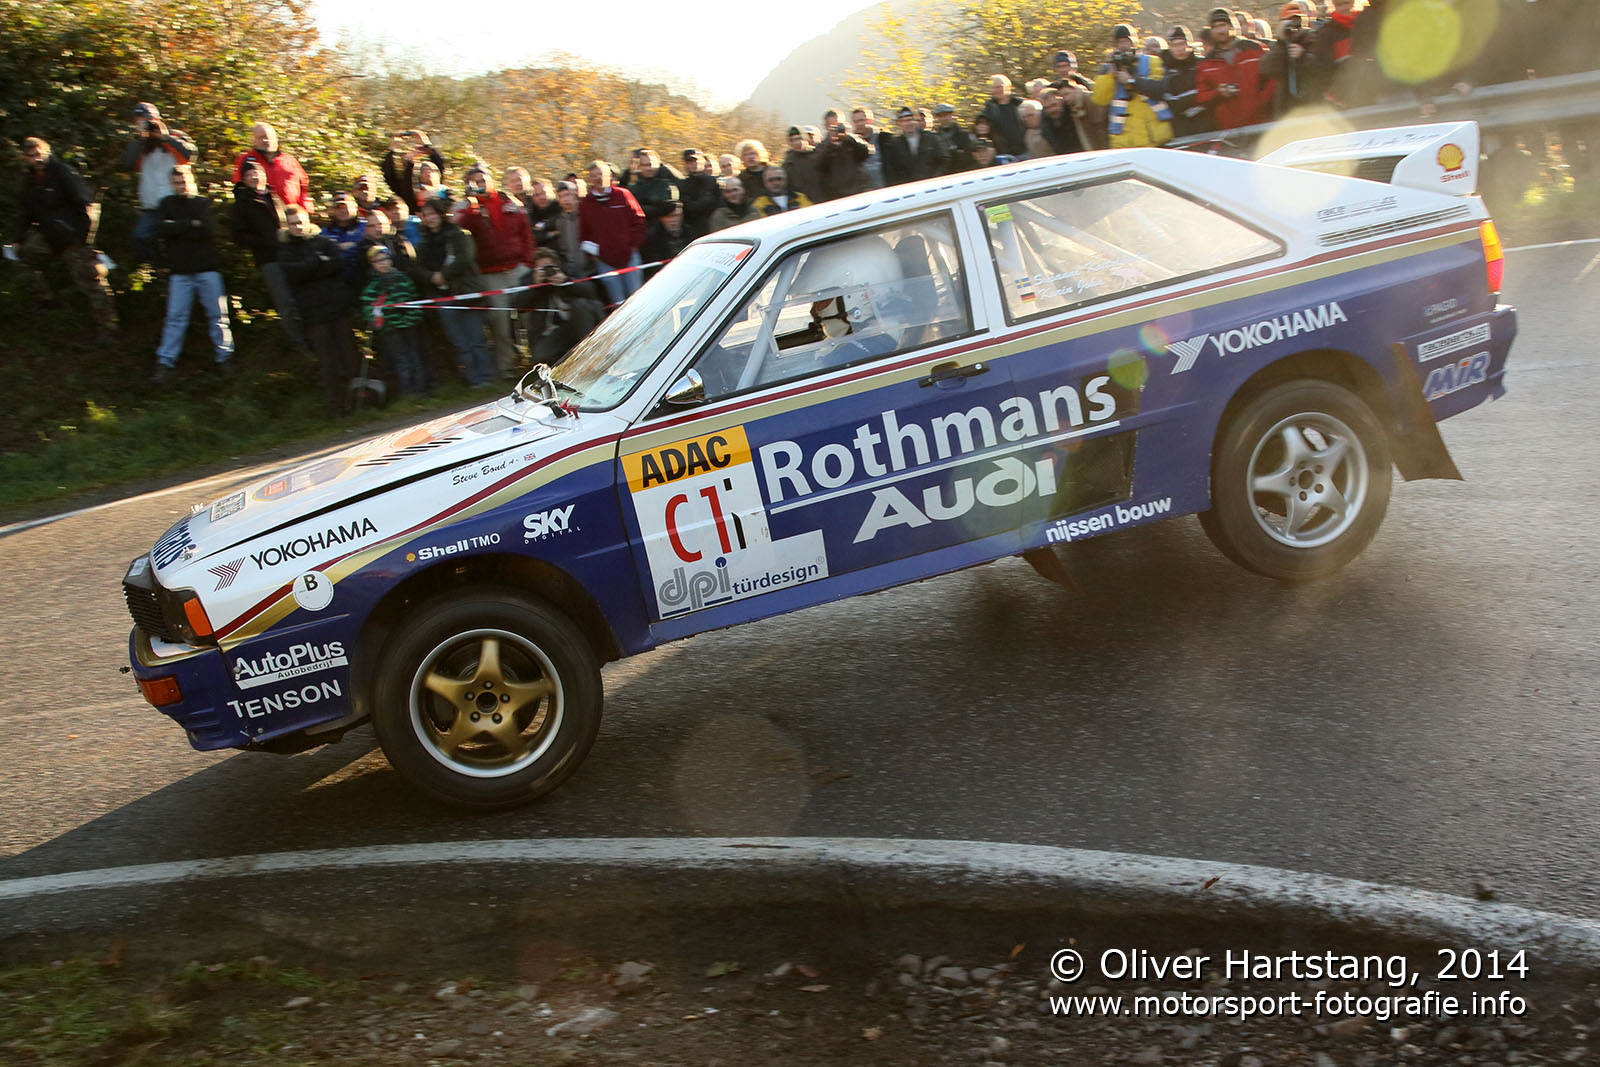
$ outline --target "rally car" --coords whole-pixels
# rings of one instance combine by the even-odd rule
[[[1218,548],[1246,568],[1286,582],[1324,577],[1358,556],[1383,520],[1395,467],[1405,477],[1458,477],[1435,423],[1499,394],[1516,315],[1498,302],[1503,255],[1475,188],[1478,132],[1470,122],[1353,134],[1293,144],[1259,163],[1144,148],[1058,157],[895,187],[757,221],[696,242],[628,301],[551,373],[539,367],[503,400],[364,443],[194,509],[127,570],[133,669],[145,697],[183,727],[194,747],[293,751],[331,740],[369,718],[388,760],[412,783],[443,801],[477,809],[513,805],[556,788],[579,764],[595,739],[602,707],[601,664],[681,637],[1020,554],[1048,573],[1057,545],[1194,512]]]

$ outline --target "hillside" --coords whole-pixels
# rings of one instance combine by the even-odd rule
[[[852,70],[862,66],[862,47],[869,39],[871,25],[886,10],[927,18],[929,14],[958,6],[956,0],[884,0],[841,21],[827,32],[800,45],[755,87],[747,102],[751,106],[777,115],[784,124],[819,124],[824,111],[831,107],[846,108],[855,105],[845,88]],[[926,43],[930,55],[938,55],[937,43],[930,38]]]

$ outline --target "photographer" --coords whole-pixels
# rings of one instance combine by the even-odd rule
[[[1273,114],[1275,118],[1283,118],[1296,108],[1317,103],[1323,98],[1323,86],[1312,54],[1317,36],[1314,26],[1314,15],[1308,0],[1292,0],[1280,9],[1277,38],[1259,65],[1262,76],[1274,79]]]
[[[603,307],[594,283],[587,281],[572,281],[562,270],[559,254],[553,249],[541,248],[534,253],[535,279],[539,286],[531,291],[529,305],[533,310],[531,357],[534,364],[544,363],[554,366],[602,320]]]
[[[1261,72],[1260,65],[1265,53],[1259,44],[1239,36],[1234,14],[1229,9],[1218,7],[1211,12],[1208,20],[1211,44],[1207,56],[1198,63],[1196,82],[1198,102],[1211,108],[1218,129],[1223,131],[1269,122],[1274,86],[1272,80]]]
[[[827,139],[818,147],[815,168],[819,190],[824,200],[836,199],[873,188],[863,165],[875,150],[869,144],[849,131],[834,115],[834,120],[825,130]]]
[[[1137,32],[1129,25],[1117,25],[1113,31],[1113,46],[1106,62],[1096,80],[1092,100],[1095,105],[1108,108],[1108,125],[1110,148],[1160,146],[1172,138],[1171,111],[1165,100],[1164,71],[1160,57],[1141,52],[1135,42]]]
[[[157,236],[160,203],[170,192],[171,173],[179,166],[191,164],[196,152],[195,144],[180,131],[170,131],[162,120],[155,105],[141,102],[135,107],[133,136],[126,144],[121,164],[136,174],[140,209],[132,235],[132,243],[136,259],[142,263],[156,263],[159,251]]]
[[[414,213],[419,209],[419,191],[416,179],[416,169],[419,163],[426,161],[434,165],[433,184],[441,183],[445,170],[445,161],[438,149],[428,142],[426,133],[419,130],[407,130],[392,134],[390,147],[381,162],[381,172],[386,183],[396,196],[406,203],[410,211]]]

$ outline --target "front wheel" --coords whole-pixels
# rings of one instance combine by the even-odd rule
[[[1356,557],[1373,538],[1385,513],[1392,485],[1392,465],[1386,434],[1366,404],[1348,389],[1328,381],[1307,379],[1284,383],[1265,390],[1243,405],[1220,434],[1212,462],[1212,508],[1199,516],[1206,533],[1226,556],[1250,570],[1285,582],[1306,581],[1330,574]]]
[[[603,702],[597,657],[573,623],[549,605],[486,589],[464,590],[422,606],[390,639],[379,668],[373,719],[379,742],[390,763],[412,784],[441,801],[465,808],[488,810],[518,805],[554,790],[577,769],[597,735]]]

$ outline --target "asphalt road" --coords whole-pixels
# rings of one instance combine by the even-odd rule
[[[1466,481],[1399,484],[1378,540],[1351,567],[1315,587],[1288,589],[1244,573],[1218,556],[1191,517],[1078,545],[1071,560],[1083,594],[1052,587],[1017,559],[676,644],[606,668],[607,718],[587,765],[553,798],[515,813],[468,817],[421,800],[387,766],[367,730],[300,756],[195,753],[122,673],[129,622],[117,588],[125,565],[193,501],[218,495],[218,484],[135,500],[0,538],[0,567],[10,590],[0,607],[0,878],[174,859],[361,844],[525,837],[779,834],[970,839],[1092,848],[1277,866],[1466,894],[1484,880],[1506,901],[1600,919],[1600,700],[1600,592],[1596,340],[1600,333],[1600,245],[1513,253],[1506,295],[1521,311],[1505,398],[1442,425]]]

